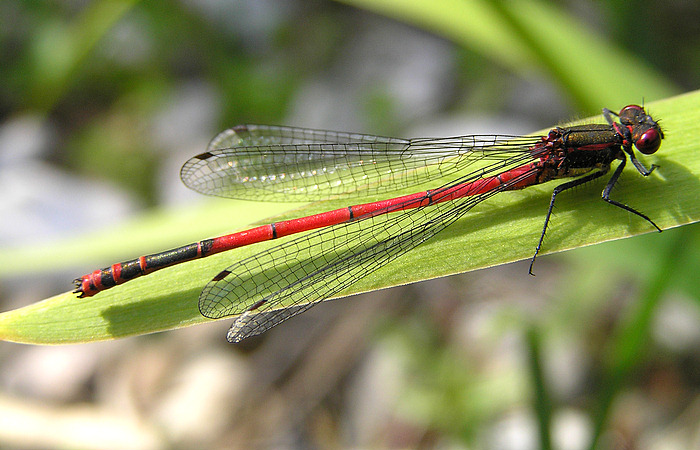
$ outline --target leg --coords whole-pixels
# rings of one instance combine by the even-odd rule
[[[561,192],[588,182],[600,177],[608,171],[599,171],[557,186],[553,191],[541,236],[530,264],[529,273],[534,276],[532,271],[535,260],[541,248],[553,208],[556,196]],[[644,219],[657,229],[660,233],[662,231],[649,217],[629,206],[611,199],[609,195],[624,169],[626,160],[624,158],[614,172],[607,184],[601,196],[603,200],[615,206],[619,207]],[[652,167],[645,176],[652,172],[655,166]]]
[[[649,217],[627,205],[616,201],[609,198],[609,195],[612,190],[625,166],[625,160],[623,159],[611,177],[602,193],[602,199],[607,202],[615,206],[619,207],[644,219],[657,229],[660,233],[662,231]],[[642,175],[647,176],[652,172],[655,166],[654,166],[646,173],[640,172]]]
[[[545,219],[543,229],[529,268],[529,274],[534,276],[532,271],[535,260],[541,248],[547,229],[548,225],[553,209],[556,197],[559,193],[572,188],[596,179],[604,175],[608,170],[603,171],[599,171],[557,186],[554,188],[547,213]]]
[[[618,114],[612,111],[607,108],[603,108],[603,115],[606,120],[610,125],[614,125],[615,122],[612,116],[614,116],[618,117]]]
[[[646,177],[650,175],[657,166],[653,163],[650,169],[646,169],[646,168],[642,163],[638,161],[634,155],[634,153],[630,151],[628,153],[633,164],[640,174]],[[622,165],[624,166],[624,159]]]

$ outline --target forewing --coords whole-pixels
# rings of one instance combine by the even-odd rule
[[[188,187],[205,194],[224,197],[268,201],[315,201],[343,195],[370,195],[386,193],[452,174],[480,159],[498,157],[504,158],[515,149],[510,141],[517,138],[506,136],[469,136],[440,139],[417,139],[409,140],[361,134],[291,127],[245,125],[228,129],[214,138],[205,152],[190,159],[181,169],[181,178]],[[508,140],[508,145],[501,147]]]

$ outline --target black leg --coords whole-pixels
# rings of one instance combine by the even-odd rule
[[[553,209],[556,197],[560,193],[564,191],[596,179],[607,173],[607,170],[602,170],[557,186],[554,188],[541,235],[530,265],[529,274],[534,276],[532,271],[535,260],[541,248]],[[626,159],[623,159],[614,172],[603,191],[601,198],[610,204],[616,206],[634,214],[646,220],[660,232],[662,231],[649,217],[627,205],[614,200],[609,197],[610,193],[618,180],[626,164]],[[635,165],[642,175],[647,176],[654,170],[655,166],[647,170],[639,163],[643,170]],[[633,163],[637,160],[633,158]]]
[[[600,170],[602,171],[595,172],[585,176],[562,184],[555,187],[553,191],[540,238],[534,254],[531,260],[531,263],[529,269],[529,274],[535,276],[532,271],[535,260],[541,248],[547,229],[548,225],[553,209],[556,197],[560,193],[564,191],[596,179],[607,173],[607,170]]]
[[[612,126],[615,122],[612,116],[618,117],[618,114],[606,108],[603,108],[603,115],[607,122]]]
[[[653,164],[652,165],[650,169],[646,169],[646,167],[640,162],[635,157],[633,152],[629,151],[628,153],[633,164],[640,174],[646,177],[650,175],[654,170],[654,169],[658,167],[657,165]],[[623,164],[624,166],[624,161]]]
[[[662,231],[649,217],[627,205],[611,199],[610,200],[609,195],[622,172],[625,166],[625,160],[623,159],[611,177],[602,193],[602,199],[611,204],[634,214],[644,219],[657,229],[660,233]],[[654,170],[654,165],[647,173],[641,173],[646,176]]]

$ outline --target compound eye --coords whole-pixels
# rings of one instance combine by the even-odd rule
[[[660,146],[661,142],[661,137],[659,133],[656,129],[650,129],[645,131],[639,139],[635,141],[635,147],[642,153],[646,155],[652,154],[656,152]]]

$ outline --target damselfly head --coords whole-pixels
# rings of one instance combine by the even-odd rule
[[[632,140],[635,146],[642,154],[649,155],[655,153],[658,149],[664,136],[662,130],[658,124],[651,116],[647,114],[643,107],[636,105],[628,105],[620,111],[619,115],[620,123],[628,128],[630,132]]]

